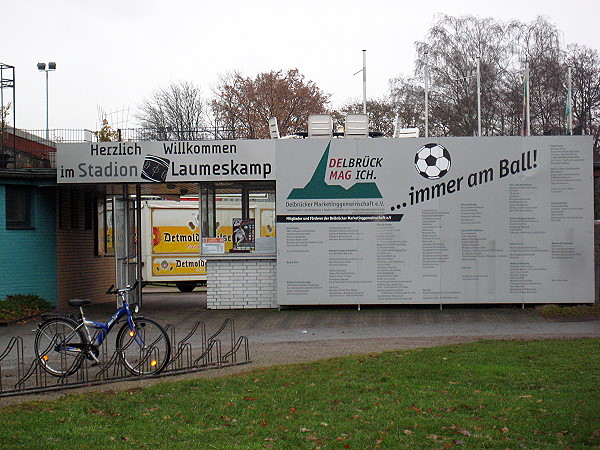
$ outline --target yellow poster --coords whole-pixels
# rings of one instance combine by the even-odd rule
[[[166,254],[173,253],[199,253],[199,231],[197,227],[183,226],[154,226],[152,229],[152,235],[153,254],[162,253]]]
[[[154,257],[152,260],[152,272],[154,276],[190,275],[191,276],[206,275],[206,261],[199,258],[158,257]]]

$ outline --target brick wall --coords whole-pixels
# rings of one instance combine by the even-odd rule
[[[50,162],[55,160],[56,150],[56,143],[31,134],[22,130],[17,130],[16,133],[5,132],[3,143],[6,151],[15,160],[7,167],[22,168],[48,168],[53,164]],[[9,151],[14,149],[18,151],[14,152]]]
[[[115,282],[115,262],[113,257],[100,256],[96,255],[96,233],[94,227],[87,226],[85,218],[86,198],[79,188],[61,188],[59,199],[58,224],[57,230],[58,290],[58,305],[60,309],[66,309],[68,300],[75,298],[84,298],[96,301],[115,301],[114,296],[109,296],[105,294],[108,287]]]
[[[85,298],[97,301],[104,301],[115,300],[105,294],[106,290],[115,281],[115,263],[113,257],[95,256],[94,242],[95,236],[93,231],[75,230],[59,230],[57,234],[58,246],[58,302],[59,308],[66,309],[68,300],[75,298]]]
[[[210,259],[207,263],[207,309],[242,309],[277,308],[276,258],[268,259]]]

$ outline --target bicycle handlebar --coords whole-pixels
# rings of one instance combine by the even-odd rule
[[[106,294],[118,294],[121,292],[126,292],[131,291],[137,288],[139,282],[137,279],[134,284],[130,286],[126,286],[125,288],[119,289],[114,289],[114,284],[113,284],[107,289]]]

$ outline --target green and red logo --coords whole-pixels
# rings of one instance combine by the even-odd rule
[[[375,169],[382,166],[382,157],[342,158],[330,158],[329,155],[331,142],[329,142],[309,182],[302,188],[295,188],[288,194],[288,199],[351,199],[382,198],[382,194],[374,181],[361,181],[363,180],[375,180]],[[343,187],[340,183],[347,184],[349,188]],[[333,182],[339,184],[327,184]]]

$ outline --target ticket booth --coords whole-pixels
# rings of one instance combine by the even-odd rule
[[[276,225],[275,202],[275,181],[258,182],[218,183],[200,183],[200,210],[202,227],[201,257],[206,260],[207,270],[207,305],[209,309],[237,308],[277,308],[276,287]]]

